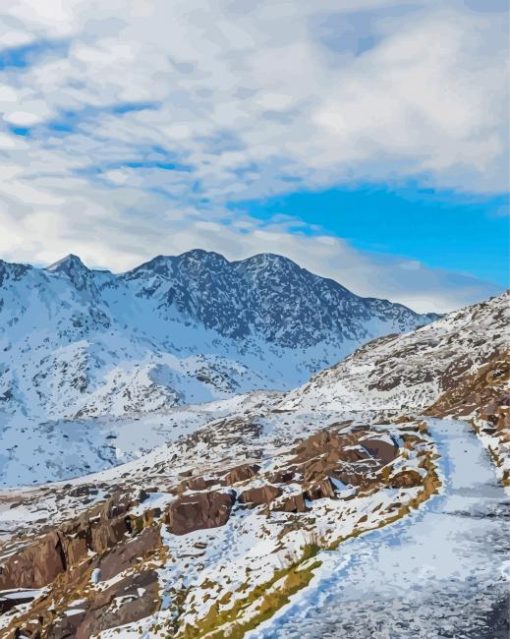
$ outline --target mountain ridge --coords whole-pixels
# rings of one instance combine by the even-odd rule
[[[72,418],[88,415],[150,411],[169,405],[209,401],[259,389],[289,389],[305,381],[310,374],[341,359],[367,340],[391,332],[404,332],[435,319],[435,314],[422,315],[386,300],[359,297],[335,281],[315,275],[285,257],[274,254],[259,254],[246,259],[231,262],[219,254],[198,249],[175,256],[158,256],[125,273],[115,274],[105,270],[90,269],[73,253],[45,268],[0,262],[0,414],[22,413],[43,418]]]

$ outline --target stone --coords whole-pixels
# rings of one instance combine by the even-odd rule
[[[212,528],[224,525],[229,519],[231,510],[235,500],[231,493],[213,492],[199,493],[191,495],[183,495],[170,504],[167,510],[166,519],[170,532],[177,535],[182,535],[197,530]]]
[[[240,503],[246,504],[261,505],[270,504],[271,502],[282,494],[282,490],[278,487],[270,485],[264,485],[264,486],[252,488],[245,491],[240,494],[239,499]]]

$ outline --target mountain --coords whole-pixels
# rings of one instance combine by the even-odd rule
[[[318,407],[331,410],[402,410],[419,411],[428,407],[446,393],[455,389],[466,376],[472,376],[495,357],[509,353],[510,296],[508,292],[489,300],[451,313],[441,319],[404,335],[388,335],[365,344],[344,360],[312,377],[308,383],[287,395],[282,408],[291,410]]]
[[[352,591],[332,603],[344,616],[347,635],[353,626],[365,629],[367,620],[377,614],[371,629],[386,620],[388,631],[398,627],[404,610],[414,637],[413,619],[431,617],[430,594],[448,606],[459,597],[477,607],[452,607],[477,632],[487,606],[485,587],[497,598],[507,595],[499,559],[488,567],[485,535],[490,534],[491,548],[507,548],[504,492],[496,486],[490,464],[468,425],[448,420],[457,417],[473,423],[504,480],[510,457],[508,437],[509,374],[508,331],[509,294],[455,312],[404,335],[385,336],[363,345],[345,360],[314,376],[307,384],[288,393],[258,392],[196,407],[180,407],[114,420],[104,417],[60,424],[64,439],[57,443],[54,424],[41,424],[38,440],[20,420],[19,440],[7,450],[11,469],[31,458],[31,473],[77,472],[85,448],[95,474],[40,486],[11,488],[0,495],[0,634],[43,638],[141,636],[156,639],[246,637],[296,597],[297,611],[306,586],[314,579],[306,616],[320,603],[332,579],[350,580]],[[85,295],[116,287],[117,278],[105,273],[95,275],[68,260],[51,268],[75,279]],[[428,558],[448,540],[444,563],[451,571],[420,570],[424,538],[429,544]],[[113,468],[106,441],[117,449],[132,447],[128,462]],[[378,598],[375,605],[366,597],[366,571],[375,568]],[[441,614],[429,636],[448,636],[454,622]],[[440,494],[434,504],[388,530],[381,530]],[[410,600],[408,582],[413,570],[416,574],[416,593],[425,599]],[[146,288],[141,301],[169,299]],[[403,547],[408,551],[392,559],[383,553]],[[468,566],[467,579],[458,579],[458,565]],[[140,293],[139,274],[126,276]],[[280,636],[270,625],[261,636]],[[173,304],[162,306],[162,313],[176,312]],[[472,501],[482,477],[487,481]],[[473,599],[480,587],[483,599]],[[386,602],[398,602],[395,612]]]
[[[122,275],[87,268],[77,256],[69,255],[46,269],[0,261],[0,411],[5,415],[19,414],[31,419],[67,419],[151,411],[180,404],[210,401],[258,389],[289,389],[305,381],[311,374],[347,355],[364,342],[387,333],[409,331],[438,317],[433,315],[419,315],[404,306],[377,299],[359,297],[332,280],[314,275],[283,256],[264,254],[233,263],[216,253],[194,250],[175,257],[159,256]]]
[[[470,421],[495,462],[497,474],[504,484],[510,484],[510,294],[509,291],[488,301],[461,309],[408,334],[383,337],[367,343],[341,362],[317,374],[306,384],[288,394],[278,406],[278,410],[305,412],[319,410],[340,411],[350,410],[365,411],[383,411],[388,414],[401,416],[421,414],[443,417],[454,417]]]

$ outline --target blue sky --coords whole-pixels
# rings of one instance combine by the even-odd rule
[[[487,197],[466,195],[429,189],[413,184],[391,188],[385,185],[369,185],[346,189],[338,187],[319,192],[303,191],[242,204],[251,214],[262,219],[269,219],[278,214],[293,216],[309,224],[320,225],[325,232],[345,238],[356,248],[376,253],[401,255],[420,260],[432,267],[470,273],[482,279],[492,281],[504,287],[509,287],[509,239],[508,196],[504,194]]]
[[[0,7],[0,258],[45,265],[72,251],[89,264],[123,271],[157,254],[175,254],[196,247],[219,251],[232,260],[267,251],[282,253],[315,272],[332,277],[359,294],[384,297],[424,310],[446,311],[497,293],[508,285],[509,108],[507,3],[501,0],[292,0],[173,0],[118,0],[109,4],[89,0],[13,0]]]

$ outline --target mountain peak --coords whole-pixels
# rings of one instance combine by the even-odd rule
[[[69,274],[72,271],[88,271],[89,269],[84,265],[82,261],[77,255],[73,254],[69,254],[47,267],[46,270],[52,272],[64,272]]]
[[[205,262],[228,263],[228,261],[222,254],[212,251],[204,250],[206,249],[195,248],[178,255],[176,259],[180,261],[194,261]]]
[[[52,273],[63,274],[71,281],[78,290],[82,290],[86,288],[90,271],[83,263],[79,257],[73,254],[69,254],[60,260],[49,266],[46,270]]]

